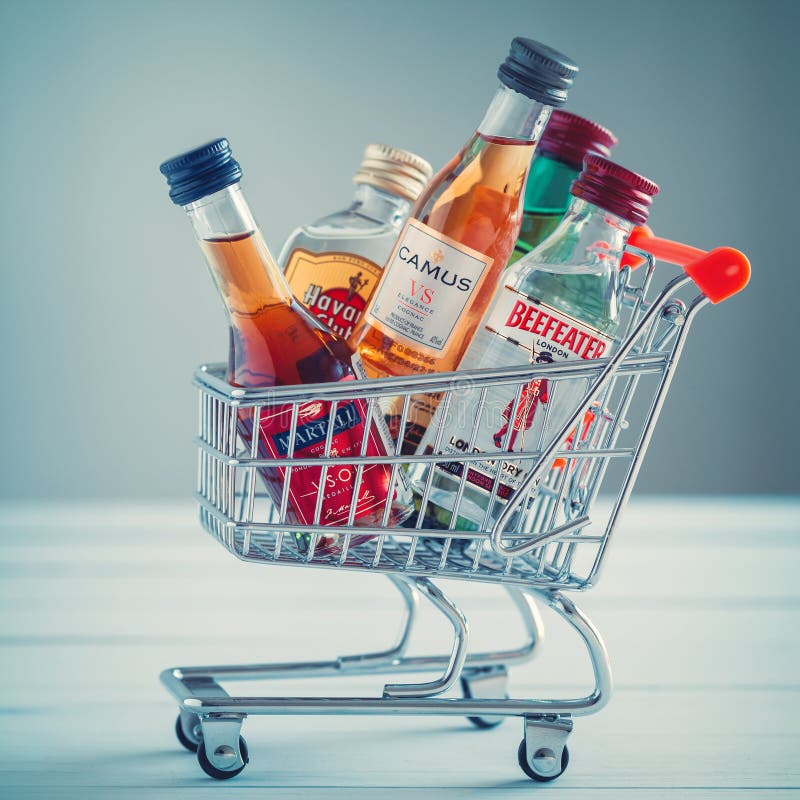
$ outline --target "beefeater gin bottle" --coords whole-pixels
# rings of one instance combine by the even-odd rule
[[[610,355],[619,322],[620,259],[634,225],[646,222],[652,198],[659,191],[655,183],[600,156],[590,155],[585,158],[583,171],[571,187],[572,200],[565,217],[548,239],[506,270],[479,329],[459,366],[459,371],[504,366],[594,359]],[[440,409],[420,445],[419,453],[433,453],[434,432],[444,426],[438,449],[442,455],[486,452],[487,460],[470,462],[456,529],[474,530],[493,523],[535,462],[515,459],[514,452],[534,452],[556,434],[584,395],[585,380],[558,380],[555,392],[552,381],[537,379],[524,386],[517,402],[515,385],[493,387],[487,396],[474,440],[471,436],[481,393],[477,388],[455,393],[445,420]],[[429,507],[434,521],[449,526],[453,500],[466,464],[444,460],[435,464]],[[422,495],[430,467],[421,465],[411,471],[413,490]],[[495,501],[488,508],[496,479],[498,483]]]

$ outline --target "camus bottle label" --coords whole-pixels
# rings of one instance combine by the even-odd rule
[[[443,351],[452,335],[457,331],[460,317],[492,263],[492,259],[455,241],[415,219],[411,219],[407,223],[385,268],[385,273],[366,318],[370,324],[382,330],[385,335],[412,343],[433,354]]]
[[[343,338],[348,338],[352,333],[380,279],[382,268],[369,260],[349,253],[335,252],[312,253],[302,248],[295,248],[286,263],[285,275],[293,294],[316,316]]]
[[[469,392],[463,400],[452,403],[439,452],[445,454],[495,452],[501,449],[512,452],[533,451],[564,422],[561,415],[554,409],[548,416],[547,431],[543,431],[546,408],[553,401],[559,409],[569,410],[579,401],[585,389],[585,382],[560,380],[557,393],[552,392],[547,379],[530,380],[523,388],[517,400],[517,386],[499,387],[486,399],[478,430],[471,447],[465,432],[472,430],[478,391]],[[508,364],[519,363],[545,364],[562,361],[595,359],[609,354],[613,340],[590,326],[534,298],[507,286],[485,322],[486,331],[494,335],[498,363]],[[515,460],[510,455],[507,459],[475,462],[468,469],[467,483],[488,493],[492,492],[495,476],[500,475],[497,498],[507,500],[534,464],[532,460]],[[437,469],[459,477],[463,474],[464,463],[446,462],[435,465]]]

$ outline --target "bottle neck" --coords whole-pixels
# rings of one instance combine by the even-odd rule
[[[412,203],[405,198],[380,189],[372,185],[358,183],[356,186],[350,211],[372,220],[400,227],[409,213]]]
[[[554,158],[545,152],[537,151],[534,155],[525,190],[524,213],[555,214],[563,215],[569,206],[572,197],[569,191],[572,183],[580,173],[580,166],[574,166]]]
[[[478,128],[478,133],[486,138],[508,139],[517,141],[538,142],[552,108],[532,99],[501,84],[496,91]]]
[[[564,217],[552,234],[520,263],[533,262],[540,264],[558,264],[589,267],[595,270],[618,270],[624,249],[633,227],[632,223],[582,199],[573,197]]]
[[[292,295],[283,275],[271,255],[238,184],[234,184],[184,207],[191,221],[213,277],[233,322],[240,315],[250,316],[272,305],[291,302]]]

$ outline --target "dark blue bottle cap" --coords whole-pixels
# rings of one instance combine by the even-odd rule
[[[166,177],[170,190],[170,197],[175,204],[183,206],[238,182],[242,176],[241,166],[233,157],[228,140],[224,138],[219,138],[204,145],[164,161],[160,166],[161,173]]]
[[[539,42],[521,37],[515,37],[512,42],[509,55],[503,64],[498,68],[498,76],[504,85],[530,98],[549,106],[558,108],[566,103],[568,91],[579,69],[569,57]]]

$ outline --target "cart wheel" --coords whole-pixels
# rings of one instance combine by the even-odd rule
[[[211,764],[206,753],[205,746],[201,745],[197,747],[197,753],[199,765],[207,775],[218,780],[224,780],[232,778],[241,773],[249,762],[249,755],[247,745],[245,739],[239,736],[239,749],[243,763],[239,766],[230,770],[223,770]],[[231,751],[234,748],[226,748]]]
[[[569,763],[569,752],[567,746],[565,745],[562,752],[561,761],[561,768],[559,772],[552,774],[547,774],[537,771],[535,762],[541,758],[543,762],[552,761],[554,757],[553,751],[546,748],[539,749],[534,756],[534,764],[529,763],[527,758],[525,738],[522,739],[518,751],[518,759],[520,767],[527,776],[535,781],[542,782],[547,782],[555,779],[564,773]]]
[[[182,716],[180,713],[176,719],[175,728],[175,732],[178,740],[184,748],[191,752],[197,752],[199,745],[202,740],[202,736],[198,736],[193,732],[188,735],[182,723]],[[199,718],[197,718],[197,727],[199,730]]]
[[[486,730],[494,728],[500,725],[504,719],[503,717],[491,717],[467,716],[468,721],[477,728],[482,730]],[[462,676],[461,681],[462,694],[464,698],[469,699],[473,697],[469,681]],[[505,699],[508,699],[508,695],[504,694]]]

